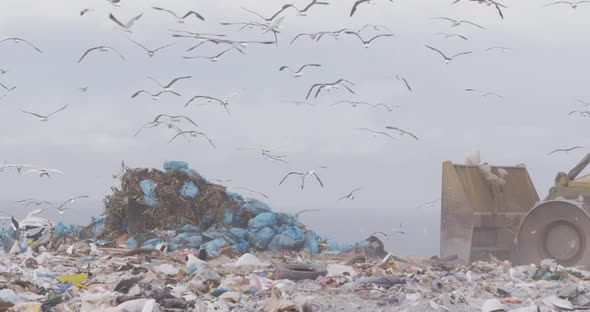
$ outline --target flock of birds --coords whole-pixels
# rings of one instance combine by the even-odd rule
[[[283,20],[292,14],[301,17],[311,14],[315,10],[332,5],[329,1],[312,0],[299,7],[292,3],[283,5],[271,15],[264,15],[246,7],[240,7],[245,12],[252,15],[257,20],[242,22],[221,22],[220,26],[237,26],[240,30],[259,30],[262,35],[272,34],[273,40],[248,41],[229,39],[228,34],[201,33],[182,30],[169,29],[171,38],[190,39],[195,44],[186,50],[190,53],[206,45],[220,46],[219,52],[213,55],[184,55],[179,57],[188,60],[205,59],[215,64],[232,53],[244,54],[251,45],[278,46]],[[142,125],[132,136],[137,138],[145,129],[162,128],[174,131],[168,142],[184,139],[189,142],[193,139],[202,138],[213,148],[217,148],[213,140],[189,115],[161,113]],[[317,42],[328,39],[352,38],[368,50],[375,43],[395,36],[387,26],[368,24],[358,29],[343,28],[338,30],[296,34],[289,42],[291,46],[304,39]],[[313,106],[318,105],[312,102],[325,94],[337,92],[347,95],[356,95],[356,83],[344,78],[314,83],[299,100],[285,100],[281,102]],[[125,33],[130,44],[142,49],[150,60],[160,52],[177,44],[172,43],[155,47],[150,47],[132,38],[136,25],[145,18],[143,12],[127,19],[109,12],[108,18],[116,29]],[[168,97],[183,97],[174,87],[190,80],[192,76],[178,76],[164,82],[149,76],[145,78],[154,84],[131,93],[130,98],[149,97],[155,101]],[[217,105],[231,117],[230,103],[246,90],[242,89],[225,96],[217,96],[206,94],[192,95],[185,103],[184,108],[206,105]],[[382,137],[395,140],[401,136],[419,142],[419,137],[410,131],[397,126],[386,126],[380,129],[362,127],[350,129],[376,137]],[[157,13],[170,16],[178,25],[207,22],[207,15],[193,10],[179,13],[162,7],[154,6],[150,9]],[[52,179],[53,175],[64,175],[60,170],[29,165],[3,163],[0,167],[0,172],[13,168],[20,174],[37,174],[42,178]],[[89,62],[100,53],[109,53],[115,58],[111,61],[127,62],[125,55],[113,46],[97,45],[86,49],[80,56],[76,63]],[[281,65],[277,72],[289,74],[295,79],[322,69],[323,65],[315,63]],[[315,180],[320,187],[325,187],[317,168],[304,171],[289,171],[277,185],[281,185],[293,176],[300,179],[300,188],[304,189],[308,178]],[[397,106],[384,103],[374,103],[352,100],[339,100],[331,106],[349,105],[353,107],[362,106],[385,112],[392,112]],[[482,30],[487,28],[473,21],[435,15],[430,20],[444,22],[453,30],[461,26]],[[447,65],[474,52],[470,51],[451,53],[430,45],[423,46]],[[276,153],[272,149],[255,147],[238,147],[237,150],[254,150],[267,160],[288,165],[287,155]],[[58,205],[43,200],[29,199],[19,201],[24,207],[45,205],[57,209],[60,214],[78,199],[89,196],[79,196]],[[493,8],[501,19],[505,18],[504,11],[509,7],[493,0],[455,0],[452,5],[469,2]],[[357,16],[370,5],[385,5],[394,1],[360,0],[351,4],[349,17]],[[47,122],[56,115],[67,110],[68,104],[49,112],[20,111],[25,114],[36,118],[41,122]],[[42,49],[25,39],[16,37],[0,39],[0,46],[10,42],[23,45],[39,53],[43,53]],[[466,87],[465,92],[478,94],[482,97],[493,97],[504,100],[503,95],[490,91]],[[449,32],[437,32],[443,40],[470,40],[465,34]],[[544,5],[549,6],[568,5],[574,10],[590,1],[556,1]],[[391,75],[408,92],[414,92],[412,85],[403,75]],[[363,187],[358,187],[337,200],[354,200]],[[11,86],[0,81],[0,86],[5,91],[0,100],[16,90],[16,85]],[[494,46],[484,50],[488,52],[508,52],[510,47]],[[124,5],[126,0],[105,0],[115,8]],[[83,17],[95,13],[95,8],[84,8],[78,14]],[[549,153],[568,152],[586,147],[576,146],[571,148],[557,149]],[[266,194],[245,188],[235,187],[246,192],[268,198]],[[590,111],[571,111],[570,115],[576,114],[590,118]],[[434,206],[438,200],[419,205],[418,208]],[[34,215],[46,212],[45,207],[30,212]],[[5,69],[0,68],[0,80],[8,73]],[[82,93],[87,93],[89,86],[77,88]],[[367,31],[379,32],[371,36],[366,35]],[[590,102],[578,101],[585,106],[590,106]],[[223,182],[232,180],[217,180]],[[323,166],[318,169],[328,168]]]

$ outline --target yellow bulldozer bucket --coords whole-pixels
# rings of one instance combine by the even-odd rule
[[[539,198],[525,166],[513,166],[507,167],[459,165],[448,162],[443,163],[442,182],[440,251],[443,258],[456,256],[460,260],[466,263],[481,260],[489,260],[490,254],[502,259],[510,259],[515,255],[516,247],[514,243],[519,226],[526,213],[534,207]]]

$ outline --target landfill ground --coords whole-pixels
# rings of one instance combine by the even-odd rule
[[[590,309],[590,295],[586,290],[590,273],[576,269],[567,269],[546,260],[540,265],[513,267],[508,263],[491,258],[489,262],[478,262],[466,267],[435,259],[399,258],[389,254],[383,259],[366,259],[362,250],[354,250],[336,255],[312,255],[307,252],[268,252],[238,256],[230,254],[203,261],[199,260],[192,250],[169,252],[141,249],[98,248],[93,244],[79,243],[65,251],[33,253],[31,249],[25,254],[0,256],[0,311],[273,311],[553,311]],[[327,272],[314,279],[296,280],[280,279],[281,273],[275,269],[284,263],[319,264],[327,268]]]

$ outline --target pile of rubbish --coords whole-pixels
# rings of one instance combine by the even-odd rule
[[[113,188],[113,194],[105,199],[105,216],[104,229],[99,237],[106,241],[121,241],[123,237],[127,237],[125,244],[127,248],[147,248],[172,251],[186,249],[206,249],[210,255],[217,256],[224,252],[241,254],[251,250],[263,251],[300,250],[304,248],[312,253],[345,251],[363,246],[358,244],[339,246],[336,241],[323,238],[312,231],[305,228],[294,215],[280,212],[273,212],[267,204],[256,199],[245,198],[236,193],[230,192],[223,186],[209,182],[185,162],[179,161],[171,161],[164,164],[164,171],[143,169],[126,169],[121,176],[121,189]]]
[[[23,253],[0,257],[0,311],[100,311],[123,312],[191,311],[199,312],[214,311],[316,312],[321,311],[508,311],[520,312],[590,310],[590,272],[574,268],[565,268],[549,260],[537,265],[515,267],[491,257],[490,262],[478,262],[467,266],[454,264],[450,259],[399,258],[389,254],[379,258],[381,242],[376,237],[369,237],[366,247],[334,255],[313,255],[306,250],[275,252],[246,253],[238,257],[225,255],[214,258],[203,257],[197,250],[167,252],[151,249],[128,249],[99,247],[95,244],[82,241],[71,245],[62,251],[34,252],[30,246]]]
[[[120,188],[112,188],[113,193],[105,198],[103,218],[93,219],[89,225],[84,227],[59,223],[55,225],[49,220],[33,216],[29,216],[22,220],[13,219],[13,228],[0,233],[1,243],[6,253],[24,252],[29,245],[36,252],[40,250],[58,250],[63,246],[80,241],[95,244],[100,247],[156,249],[162,251],[171,251],[189,249],[205,249],[209,256],[216,257],[223,253],[230,254],[241,254],[251,251],[280,251],[285,250],[298,251],[305,249],[311,253],[337,253],[366,246],[366,241],[340,245],[334,240],[322,237],[299,222],[296,216],[281,212],[273,212],[267,204],[257,199],[243,197],[239,194],[227,191],[225,187],[208,181],[185,162],[179,161],[164,162],[164,170],[122,167]]]

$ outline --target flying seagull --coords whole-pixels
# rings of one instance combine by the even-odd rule
[[[411,87],[405,77],[404,77],[400,75],[395,75],[394,78],[403,82],[408,90],[411,92],[413,91]]]
[[[173,124],[173,123],[156,121],[152,121],[152,122],[147,123],[140,128],[133,136],[135,137],[144,129],[148,128],[152,128],[164,125],[168,127],[169,129],[173,129],[177,131],[177,132],[181,132],[182,130]]]
[[[383,103],[378,103],[374,106],[377,108],[381,107],[380,106],[384,107],[385,110],[389,112],[392,112],[393,110],[393,108],[398,108],[401,106],[397,105],[390,106]]]
[[[500,46],[493,46],[495,47],[486,48],[488,49],[484,50],[488,52],[498,50],[502,52],[504,52],[512,50],[511,48],[508,48]]]
[[[352,8],[350,13],[350,17],[352,17],[355,13],[356,12],[359,5],[364,4],[369,4],[373,5],[375,4],[374,0],[359,0],[355,2]],[[391,2],[393,2],[393,0],[388,0]]]
[[[258,22],[221,22],[220,25],[228,26],[235,25],[239,25],[243,26],[239,29],[240,31],[246,28],[251,29],[255,28],[256,27],[263,29],[265,29],[266,25]]]
[[[152,58],[155,54],[158,51],[171,46],[175,45],[175,43],[170,44],[162,46],[153,50],[151,50],[147,48],[143,45],[129,38],[127,39],[134,43],[140,47],[145,50],[149,58]]]
[[[580,99],[576,100],[578,102],[584,106],[589,106],[590,104],[590,102],[586,102],[582,100],[578,100]]]
[[[48,177],[51,181],[51,174],[56,173],[54,174],[65,175],[61,171],[56,169],[42,168],[34,168],[36,169],[31,169],[25,172],[24,175],[32,173],[40,174],[38,175],[42,178],[44,176]]]
[[[477,27],[481,29],[485,29],[485,28],[479,25],[469,21],[465,20],[459,20],[446,17],[435,17],[430,19],[439,19],[446,20],[450,22],[451,22],[451,27],[455,27],[459,26],[463,24],[469,24]]]
[[[560,149],[556,149],[547,154],[547,155],[551,155],[557,152],[563,152],[567,153],[574,150],[579,149],[583,149],[587,147],[579,146],[575,146],[573,147]]]
[[[439,32],[435,34],[437,35],[441,35],[445,37],[442,39],[447,39],[455,37],[460,38],[464,40],[468,40],[468,38],[462,35],[453,33],[450,34],[448,33]]]
[[[191,10],[187,12],[184,16],[179,16],[174,12],[170,10],[158,7],[151,7],[155,10],[157,10],[170,13],[171,14],[176,18],[176,22],[179,24],[184,24],[184,20],[188,17],[192,15],[193,15],[197,18],[203,21],[205,21],[204,17],[198,13],[194,11]]]
[[[370,132],[375,138],[378,136],[386,136],[392,139],[395,139],[395,137],[394,137],[389,134],[385,132],[375,131],[371,129],[367,128],[355,128],[352,130],[365,131]]]
[[[148,76],[147,78],[151,80],[160,86],[162,92],[172,92],[172,86],[177,82],[181,80],[188,79],[192,78],[192,76],[183,76],[172,79],[168,84],[161,84],[160,82],[153,78]],[[179,95],[176,93],[175,93],[175,94]]]
[[[363,188],[358,188],[352,191],[347,195],[344,196],[340,198],[339,197],[339,201],[345,199],[354,200],[355,198],[355,197],[354,193],[362,189]]]
[[[586,117],[590,117],[590,111],[571,111],[568,115],[576,114],[576,113],[581,116]]]
[[[369,106],[376,109],[378,108],[374,105],[367,102],[359,101],[353,101],[345,100],[341,100],[331,105],[331,106],[335,106],[341,104],[350,104],[352,108],[353,107],[357,107],[360,105],[364,105]]]
[[[316,104],[304,101],[299,101],[285,100],[280,101],[283,103],[291,103],[296,105],[297,106],[309,105],[310,106],[316,106]]]
[[[308,4],[305,8],[301,10],[296,7],[292,5],[288,5],[290,6],[297,10],[297,15],[300,16],[307,16],[307,12],[312,6],[317,5],[329,5],[329,3],[327,2],[321,2],[317,0],[312,0],[312,2]]]
[[[0,86],[8,92],[9,92],[15,89],[16,87],[17,86],[9,87],[8,87],[2,83],[0,83]]]
[[[143,13],[131,18],[126,24],[124,24],[117,19],[111,12],[109,15],[109,18],[119,26],[120,26],[123,31],[131,33],[131,28],[137,20],[138,20],[142,17]]]
[[[546,5],[545,6],[545,7],[558,4],[567,4],[574,10],[576,10],[579,5],[585,3],[590,3],[590,1],[557,1],[555,2],[550,3]]]
[[[424,203],[421,204],[417,206],[417,209],[419,209],[423,207],[433,207],[435,203],[436,203],[441,200],[439,199],[441,198],[438,198],[430,202]]]
[[[86,93],[88,91],[89,87],[87,86],[83,87],[78,88],[78,91],[81,93]]]
[[[182,136],[189,135],[190,137],[194,137],[201,136],[205,137],[211,145],[215,148],[217,148],[216,147],[213,142],[205,133],[196,131],[180,131],[167,142],[169,143],[171,142],[179,136]]]
[[[389,32],[392,32],[387,26],[383,25],[366,24],[361,28],[359,29],[359,33],[368,28],[371,28],[376,31],[380,31],[385,30]]]
[[[229,51],[234,49],[239,50],[232,46],[232,47],[225,50],[221,52],[216,55],[212,56],[184,56],[181,58],[188,59],[208,59],[212,62],[214,63],[219,61],[219,59],[221,56]]]
[[[264,20],[268,25],[272,21],[280,14],[285,10],[291,7],[294,8],[296,8],[291,4],[284,4],[281,9],[274,14],[269,18],[267,18],[258,13],[246,8],[242,6],[241,7],[242,9],[254,14]]]
[[[349,32],[353,32],[355,31],[350,29],[344,28],[341,29],[336,31],[325,31],[319,32],[316,39],[315,40],[319,42],[323,36],[324,37],[325,35],[329,35],[337,40],[339,40],[339,36],[343,33]]]
[[[229,100],[236,96],[245,90],[243,89],[239,91],[232,94],[226,98],[224,99],[220,99],[208,96],[204,96],[198,95],[191,98],[185,105],[185,107],[186,107],[195,100],[200,99],[205,99],[206,103],[200,105],[204,105],[209,103],[216,102],[220,104],[226,111],[229,115],[231,115],[229,110],[228,108]]]
[[[120,1],[122,0],[105,0],[108,2],[117,7],[120,7]]]
[[[126,60],[121,53],[120,53],[115,49],[111,47],[105,46],[96,46],[98,47],[94,47],[87,50],[78,61],[77,63],[80,63],[89,53],[94,51],[103,52],[107,52],[112,51],[119,55],[121,59],[123,59],[125,62]]]
[[[271,150],[267,148],[259,148],[247,147],[245,148],[236,148],[239,150],[257,150],[262,156],[273,161],[277,161],[281,162],[285,164],[289,164],[283,159],[287,157],[286,155],[273,155],[271,154]]]
[[[163,118],[167,118],[169,123],[178,123],[182,121],[183,120],[188,122],[198,128],[199,126],[190,118],[186,116],[182,115],[172,115],[164,114],[160,114],[155,117],[154,122],[158,122]]]
[[[69,105],[64,105],[64,106],[57,110],[47,115],[43,115],[27,111],[21,110],[21,112],[32,115],[39,118],[39,121],[45,122],[49,120],[49,117],[61,111],[65,110],[68,106]]]
[[[363,39],[361,35],[359,33],[350,31],[345,31],[346,34],[350,34],[354,35],[358,38],[359,38],[365,48],[369,48],[371,44],[372,41],[378,38],[383,37],[388,37],[395,36],[392,34],[380,34],[368,40]]]
[[[52,205],[52,203],[48,201],[41,200],[37,200],[33,198],[28,198],[30,199],[26,199],[17,201],[17,202],[25,207],[27,207],[34,204],[34,205],[39,206],[44,204],[48,205]]]
[[[458,53],[450,57],[447,57],[444,53],[437,49],[429,46],[428,45],[424,45],[428,48],[439,53],[444,59],[445,60],[445,64],[449,64],[454,58],[458,56],[463,55],[471,54],[473,52],[464,52]]]
[[[476,2],[480,4],[485,4],[488,6],[494,5],[494,6],[498,12],[499,16],[503,19],[504,19],[504,16],[502,11],[501,8],[507,8],[506,6],[494,1],[495,0],[470,0],[468,1],[475,2]],[[451,4],[454,4],[459,2],[462,0],[456,0]]]
[[[385,128],[390,130],[394,130],[398,132],[400,136],[407,135],[408,135],[417,140],[419,140],[418,137],[411,133],[402,129],[396,127],[390,126],[385,127]]]
[[[0,165],[0,172],[2,172],[7,169],[10,168],[14,168],[20,174],[23,168],[30,168],[34,167],[31,165],[27,165],[11,164],[5,164],[7,163]]]
[[[498,94],[493,92],[489,92],[477,89],[467,88],[469,89],[465,89],[465,91],[470,92],[476,92],[480,93],[481,96],[485,97],[489,96],[493,96],[504,99],[504,96]]]
[[[35,46],[28,41],[24,39],[15,37],[11,38],[8,38],[0,40],[0,43],[5,42],[11,41],[17,44],[23,42],[33,48],[40,53],[43,53],[40,49]]]
[[[328,92],[332,90],[333,89],[338,89],[341,87],[343,87],[351,93],[354,94],[356,93],[349,87],[344,84],[346,82],[354,86],[354,83],[344,79],[340,79],[336,81],[331,83],[317,83],[315,84],[310,88],[306,97],[306,101],[310,97],[313,91],[313,90],[317,88],[314,98],[318,98],[317,97],[322,90],[326,90]]]
[[[291,45],[298,39],[302,37],[308,37],[312,40],[314,40],[320,35],[319,31],[318,33],[301,33],[295,36],[290,43]]]
[[[300,214],[307,212],[318,212],[321,210],[315,209],[305,209],[307,210],[302,210],[294,214],[296,218],[298,218]]]
[[[258,195],[259,195],[265,198],[270,199],[270,197],[260,192],[248,189],[249,188],[237,187],[232,188],[238,190],[243,190],[251,194]]]
[[[301,189],[304,189],[305,179],[308,177],[314,176],[317,180],[323,189],[324,186],[320,178],[317,174],[315,169],[307,172],[290,172],[287,174],[285,176],[281,181],[279,184],[280,186],[289,176],[293,175],[297,175],[301,177]]]
[[[82,16],[89,12],[94,11],[94,9],[88,8],[84,9],[80,11],[80,16]]]
[[[279,69],[279,71],[283,71],[283,70],[287,69],[293,73],[293,77],[298,78],[302,76],[303,74],[303,70],[307,67],[321,67],[321,65],[319,64],[306,64],[304,65],[303,65],[296,71],[292,69],[288,66],[281,66]]]
[[[64,210],[69,209],[69,208],[64,207],[69,204],[73,204],[77,202],[75,201],[82,198],[89,198],[89,196],[85,195],[80,195],[82,196],[77,196],[73,198],[71,198],[67,200],[57,207],[53,207],[56,209],[57,209],[59,214],[62,215],[64,214]]]
[[[151,96],[152,98],[152,100],[159,100],[161,94],[165,93],[169,93],[173,94],[177,96],[181,96],[181,95],[175,92],[170,90],[165,90],[157,92],[159,93],[153,94],[148,91],[144,90],[140,90],[136,92],[131,96],[132,99],[136,97],[140,94],[145,93]]]

